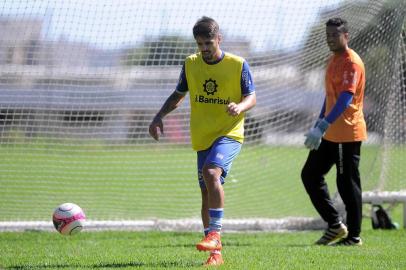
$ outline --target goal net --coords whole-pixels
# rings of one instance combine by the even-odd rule
[[[189,138],[189,102],[185,101],[179,108],[164,119],[165,134],[158,143],[148,136],[148,126],[154,115],[174,89],[185,57],[197,51],[191,28],[203,14],[218,20],[224,39],[221,49],[244,57],[250,65],[256,87],[257,106],[246,114],[245,143],[226,180],[225,189],[225,229],[244,228],[236,225],[245,224],[250,228],[304,228],[317,226],[313,219],[318,217],[301,183],[300,172],[308,153],[303,145],[305,133],[316,120],[324,98],[324,70],[329,53],[325,40],[325,23],[329,18],[339,16],[348,20],[350,28],[350,45],[364,60],[367,76],[364,111],[370,137],[362,146],[361,168],[363,190],[399,191],[406,188],[406,53],[405,2],[401,0],[339,1],[258,0],[248,4],[242,0],[208,1],[170,0],[144,1],[140,0],[38,1],[25,0],[21,1],[5,0],[0,7],[0,154],[0,221],[3,227],[23,223],[49,226],[53,209],[63,202],[72,202],[81,206],[93,224],[133,228],[185,228],[200,229],[200,192],[197,180],[196,154],[191,148]],[[335,169],[327,177],[331,194],[335,193]]]

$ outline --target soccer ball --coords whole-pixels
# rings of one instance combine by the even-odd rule
[[[54,211],[53,216],[53,222],[55,229],[63,235],[73,235],[81,231],[84,225],[85,218],[86,218],[85,214],[81,208],[77,205],[73,203],[63,203],[57,207]]]

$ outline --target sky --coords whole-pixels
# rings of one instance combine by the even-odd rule
[[[296,0],[257,0],[253,1],[241,0],[208,0],[204,1],[188,0],[4,0],[0,7],[0,16],[11,18],[39,18],[43,21],[42,38],[49,40],[55,40],[62,39],[72,41],[89,43],[93,46],[106,49],[114,49],[133,46],[142,43],[146,37],[151,37],[167,34],[179,35],[192,38],[192,28],[197,19],[204,15],[212,17],[217,20],[224,38],[244,38],[251,41],[252,49],[258,51],[271,49],[287,49],[298,45],[303,39],[307,32],[303,29],[308,29],[317,20],[317,14],[326,8],[333,8],[342,0],[314,0],[310,1]]]

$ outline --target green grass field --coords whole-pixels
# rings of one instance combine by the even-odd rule
[[[0,220],[48,220],[54,208],[62,202],[75,202],[85,209],[87,216],[92,220],[115,219],[179,218],[200,217],[200,194],[196,178],[195,153],[188,147],[177,147],[167,148],[154,145],[115,147],[108,147],[97,144],[53,144],[43,142],[34,144],[23,143],[0,146]],[[304,147],[278,147],[246,145],[234,163],[225,185],[227,212],[227,218],[258,217],[275,218],[289,216],[315,216],[316,214],[300,181],[300,171],[308,153]],[[376,187],[380,174],[380,147],[364,146],[361,163],[362,182],[364,190],[370,190]],[[406,186],[404,176],[391,167],[396,165],[398,170],[404,160],[405,147],[391,150],[391,156],[385,189],[396,190]],[[327,176],[331,193],[335,193],[335,168]]]
[[[57,233],[43,232],[34,232],[12,233],[0,233],[0,269],[13,269],[17,270],[34,269],[167,269],[202,269],[202,264],[207,258],[207,253],[195,251],[194,244],[200,240],[201,235],[197,233],[141,232],[83,232],[72,237],[64,237]],[[225,264],[218,269],[245,269],[249,270],[262,269],[400,269],[406,269],[406,230],[395,230],[389,231],[366,229],[363,234],[364,245],[360,247],[323,247],[311,245],[322,233],[317,231],[305,232],[277,233],[224,233],[223,238]]]
[[[54,207],[60,203],[69,201],[77,203],[84,209],[89,220],[199,217],[200,196],[196,182],[195,153],[187,147],[166,148],[145,146],[121,147],[103,147],[99,145],[50,145],[46,143],[31,145],[21,144],[0,147],[0,221],[19,220],[50,220]],[[55,232],[0,232],[0,269],[200,269],[208,254],[196,252],[194,245],[202,236],[198,233],[85,231],[73,237],[64,237]],[[225,248],[223,253],[226,263],[221,269],[406,269],[405,229],[389,231],[372,230],[370,220],[364,219],[362,236],[365,244],[361,247],[319,247],[311,244],[321,235],[320,231],[280,233],[225,233],[223,239]],[[225,186],[226,196],[226,218],[242,218],[259,217],[274,218],[290,216],[317,216],[300,182],[300,170],[308,152],[302,147],[287,147],[246,146],[235,161]],[[365,146],[363,150],[361,165],[364,190],[373,189],[377,185],[381,171],[381,151],[379,147]],[[405,186],[404,175],[397,173],[404,160],[405,147],[391,149],[385,186],[388,190],[398,190]],[[402,208],[397,205],[391,213],[394,220],[402,226]],[[335,191],[334,170],[327,177],[331,193]],[[368,215],[368,205],[364,211]]]

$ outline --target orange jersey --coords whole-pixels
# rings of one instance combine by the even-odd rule
[[[337,102],[338,98],[343,91],[348,91],[353,93],[353,98],[351,103],[347,109],[329,126],[324,137],[326,140],[339,143],[344,142],[348,142],[361,141],[367,138],[366,124],[364,119],[363,110],[363,104],[365,84],[365,70],[363,62],[356,52],[351,49],[347,49],[344,53],[332,55],[329,60],[326,71],[325,81],[326,95],[326,108],[325,115],[328,115]]]

